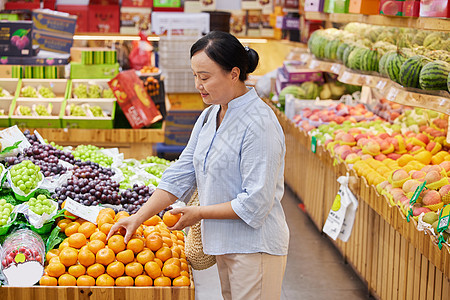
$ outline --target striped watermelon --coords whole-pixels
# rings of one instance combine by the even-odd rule
[[[349,47],[349,44],[345,43],[341,43],[338,48],[336,52],[336,57],[338,61],[343,62],[343,55],[346,48]]]
[[[366,49],[357,47],[349,54],[347,63],[348,63],[347,67],[348,67],[355,70],[360,70],[360,67],[361,57],[363,53]]]
[[[388,58],[396,53],[395,51],[388,51],[383,55],[379,61],[379,73],[384,76],[388,76],[386,69],[386,62]]]
[[[437,60],[438,61],[433,61],[426,64],[422,69],[420,73],[419,79],[419,83],[421,88],[427,90],[447,90],[447,83],[450,70],[450,64],[443,61]]]
[[[360,69],[364,71],[373,71],[378,72],[379,62],[378,56],[378,52],[377,50],[365,49],[365,50],[362,54],[360,64]]]
[[[332,60],[336,60],[336,55],[337,49],[339,45],[341,42],[338,40],[332,40],[327,43],[324,49],[324,57],[329,59]]]
[[[449,92],[450,92],[450,72],[447,78],[447,87]]]
[[[343,62],[346,67],[348,64],[348,58],[350,54],[355,48],[355,46],[351,45],[350,45],[344,50],[343,57]]]
[[[399,78],[400,82],[404,87],[408,87],[419,88],[419,78],[420,72],[422,68],[426,63],[431,62],[431,60],[424,56],[420,55],[416,55],[407,59],[402,65],[400,69]]]
[[[389,56],[386,61],[386,71],[390,79],[398,83],[400,83],[399,79],[400,69],[402,65],[406,60],[406,58],[403,54],[399,52],[395,52],[395,53]]]

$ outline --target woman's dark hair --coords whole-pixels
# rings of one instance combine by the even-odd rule
[[[194,43],[190,50],[190,55],[191,59],[197,51],[205,51],[206,55],[220,66],[224,71],[231,71],[234,67],[238,67],[240,70],[240,74],[239,79],[244,82],[247,78],[247,74],[252,73],[257,67],[259,60],[259,55],[255,50],[243,46],[236,37],[228,33],[220,31],[212,31]]]

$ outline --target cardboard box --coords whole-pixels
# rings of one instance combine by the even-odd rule
[[[151,34],[151,23],[150,25],[151,10],[150,8],[134,7],[126,7],[122,6],[120,10],[120,33],[125,34],[138,34],[141,30],[145,34]]]
[[[176,131],[183,130],[187,130],[191,131],[194,127],[195,123],[203,110],[185,110],[187,111],[179,110],[168,110],[165,120],[166,124],[166,130]]]
[[[78,128],[101,129],[111,129],[114,127],[114,123],[116,106],[116,99],[69,99],[64,101],[60,114],[61,120],[61,124],[62,128]],[[108,116],[102,117],[69,116],[67,112],[71,104],[78,105],[83,105],[87,104],[90,106],[100,106],[103,112]]]
[[[305,0],[305,5],[304,9],[305,11],[322,12],[323,10],[324,4],[324,0]]]
[[[324,5],[324,12],[331,13],[348,13],[349,11],[349,0],[325,0]]]
[[[44,31],[51,32],[60,35],[68,35],[73,36],[77,22],[77,16],[66,13],[54,11],[47,9],[38,9],[33,11],[32,17],[33,23],[33,30]]]
[[[389,0],[380,0],[380,7],[379,12],[381,15],[398,16],[402,16],[403,14],[403,1]]]
[[[248,36],[257,37],[261,36],[261,11],[259,10],[248,10],[247,13],[247,34]]]
[[[371,15],[379,15],[380,0],[350,0],[349,7],[349,12],[351,13],[355,13]]]
[[[262,14],[261,17],[261,36],[264,37],[273,37],[274,35],[274,29],[272,25],[271,24],[271,15],[269,14]]]
[[[245,11],[241,10],[233,10],[232,12],[231,10],[230,25],[230,33],[237,36],[243,36],[246,34],[247,26],[247,15]]]
[[[204,110],[206,106],[201,97],[199,93],[179,93],[173,94],[168,93],[167,96],[170,107],[167,109],[171,111],[178,110],[183,110],[181,111],[190,110]]]
[[[284,0],[284,5],[282,5],[286,8],[290,8],[295,9],[299,8],[299,1],[297,0]]]
[[[295,83],[299,83],[307,81],[323,82],[323,76],[322,72],[315,71],[310,69],[306,66],[295,61],[289,62],[291,61],[285,61],[282,68],[279,69],[279,71],[288,82]]]
[[[185,131],[187,130],[179,131],[174,131],[165,129],[164,139],[164,143],[167,145],[172,145],[183,146],[187,145],[188,142],[191,134],[191,131]]]
[[[0,21],[0,50],[1,56],[31,56],[33,51],[32,50],[32,21]]]
[[[120,30],[120,10],[118,5],[89,5],[89,32],[102,32],[106,33],[110,32],[114,32],[118,33]]]
[[[448,0],[421,0],[420,9],[420,14],[419,12],[420,17],[431,17],[450,18],[450,5]]]
[[[117,61],[117,55],[116,51],[106,47],[72,47],[70,51],[71,62],[76,62],[86,64],[115,64]]]
[[[34,56],[30,57],[18,57],[10,56],[8,57],[3,57],[0,59],[0,63],[6,65],[33,65],[48,66],[63,65],[67,65],[69,61],[69,58],[42,58]]]
[[[154,103],[148,95],[144,88],[142,81],[136,74],[134,70],[129,70],[120,73],[110,81],[108,83],[116,96],[117,102],[122,109],[131,126],[134,128],[141,128],[152,124],[162,119],[162,115],[157,109]]]
[[[73,37],[65,35],[59,35],[51,33],[44,31],[39,31],[35,30],[33,33],[33,45],[39,45],[40,49],[53,52],[66,53],[70,53],[70,49],[73,44]]]
[[[404,1],[403,6],[403,16],[415,17],[419,17],[420,11],[420,1]]]
[[[35,9],[39,9],[40,7],[40,0],[26,1],[25,0],[23,1],[17,0],[19,1],[10,2],[6,2],[5,5],[5,9],[8,10],[12,10],[19,9],[17,10],[23,9],[30,10]]]
[[[61,126],[60,113],[63,101],[63,99],[39,99],[21,98],[17,98],[13,103],[11,107],[10,116],[10,126],[16,125],[23,128],[60,128]],[[50,102],[52,106],[51,116],[22,116],[18,115],[17,111],[18,107],[22,105],[26,106],[31,107],[36,104],[36,105],[41,104],[47,107]]]
[[[152,8],[153,4],[153,0],[122,0],[122,6],[129,7],[139,7],[148,8]]]
[[[84,33],[89,31],[89,17],[88,6],[86,5],[58,5],[57,9],[60,11],[68,13],[77,16],[77,20],[75,30],[75,32],[80,33]]]
[[[87,65],[79,63],[71,63],[70,74],[70,79],[110,79],[119,73],[119,63],[113,64],[109,64]]]

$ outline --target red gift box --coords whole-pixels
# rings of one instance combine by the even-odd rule
[[[123,0],[122,3],[122,7],[139,7],[152,8],[153,4],[153,0]]]
[[[120,30],[120,10],[119,5],[89,5],[89,32],[114,32],[118,33]]]
[[[122,109],[131,126],[134,128],[141,128],[145,126],[148,126],[162,119],[162,116],[152,100],[145,90],[142,80],[137,76],[134,70],[128,70],[120,73],[113,78],[108,84],[116,96],[117,102]]]
[[[421,0],[420,11],[419,15],[422,17],[437,17],[450,18],[450,9],[449,0]]]
[[[72,15],[76,15],[77,17],[76,32],[81,33],[89,32],[89,19],[88,6],[86,5],[58,5],[57,9],[59,11],[68,13]]]
[[[405,1],[403,4],[403,16],[419,17],[420,3],[420,1]]]

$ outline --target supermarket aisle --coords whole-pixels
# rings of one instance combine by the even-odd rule
[[[281,300],[350,300],[370,299],[366,287],[353,271],[350,266],[345,264],[342,257],[326,236],[321,234],[306,214],[298,207],[299,201],[287,186],[282,202],[291,234],[287,264],[284,280]],[[194,272],[194,280],[196,288],[196,300],[217,300],[222,299],[220,292],[220,285],[216,266],[206,270]]]
[[[287,186],[282,202],[291,234],[286,272],[283,283],[283,289],[282,300],[320,300],[325,299],[341,300],[353,299],[351,300],[366,299],[370,299],[366,287],[349,265],[345,264],[341,255],[326,236],[321,234],[306,214],[298,207],[299,200]]]

